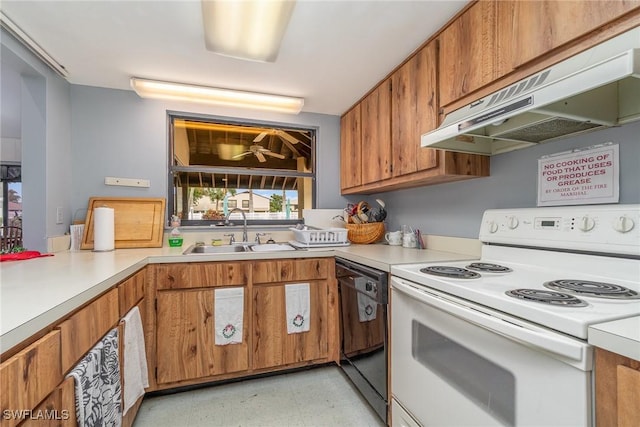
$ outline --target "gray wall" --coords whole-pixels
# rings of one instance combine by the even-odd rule
[[[400,225],[407,224],[420,229],[423,234],[430,234],[477,238],[482,214],[486,209],[507,208],[536,207],[537,199],[537,161],[541,156],[577,148],[586,147],[609,141],[619,144],[620,164],[620,203],[640,203],[640,121],[620,127],[608,129],[491,157],[491,176],[467,181],[430,186],[375,195],[366,198],[373,201],[377,196],[386,202],[388,209],[388,230],[399,229]]]
[[[255,112],[194,104],[142,99],[132,91],[107,89],[85,86],[71,85],[72,124],[73,196],[72,202],[75,216],[81,218],[85,216],[88,199],[92,196],[167,197],[167,158],[168,154],[167,111],[175,111],[317,127],[317,150],[318,162],[322,165],[317,172],[317,207],[335,208],[344,206],[345,200],[339,194],[339,116],[305,113],[295,115]],[[106,186],[104,180],[105,176],[148,179],[151,183],[150,188]]]
[[[21,127],[22,165],[22,174],[24,246],[32,250],[46,251],[47,247],[46,238],[50,236],[62,235],[69,229],[71,206],[71,125],[69,83],[57,75],[12,37],[3,31],[1,35],[2,43],[2,61],[9,61],[21,78],[20,97],[19,106]],[[56,224],[56,208],[62,208],[64,218],[62,224]]]

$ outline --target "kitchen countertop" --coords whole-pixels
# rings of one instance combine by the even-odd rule
[[[248,252],[224,254],[181,255],[187,246],[178,248],[118,249],[109,252],[75,251],[57,252],[54,256],[20,261],[3,262],[0,267],[0,354],[64,317],[69,313],[128,277],[148,264],[159,263],[193,262],[338,256],[388,272],[393,264],[411,263],[472,258],[470,254],[477,246],[474,239],[460,239],[452,246],[442,246],[449,250],[460,248],[457,252],[447,252],[434,249],[420,250],[382,244],[358,245],[330,248],[316,248],[291,252]]]
[[[614,353],[615,353],[640,361],[640,315],[634,317],[607,322],[590,326],[588,329],[588,342],[593,345]]]

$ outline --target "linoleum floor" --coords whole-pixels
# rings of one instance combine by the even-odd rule
[[[214,386],[162,396],[145,397],[133,427],[174,427],[178,426],[191,427],[205,426],[234,427],[326,427],[383,427],[383,423],[338,367],[328,366],[314,369]]]

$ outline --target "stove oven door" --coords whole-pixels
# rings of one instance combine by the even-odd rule
[[[492,310],[431,290],[394,277],[392,281],[391,310],[391,396],[422,426],[592,426],[591,367],[591,348],[584,342],[514,319],[505,318]]]

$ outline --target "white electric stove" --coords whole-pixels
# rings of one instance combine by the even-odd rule
[[[479,260],[392,266],[392,392],[397,412],[406,411],[402,419],[412,418],[424,425],[556,425],[592,425],[592,349],[586,342],[588,325],[640,314],[640,205],[601,205],[485,211],[479,236],[484,245]],[[433,405],[415,396],[433,395]],[[485,378],[478,374],[479,370],[494,373]],[[448,365],[457,360],[461,364],[454,369]],[[542,384],[538,378],[551,378]]]

